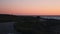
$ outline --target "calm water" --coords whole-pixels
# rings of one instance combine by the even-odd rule
[[[45,18],[52,19],[50,18],[55,19],[60,19],[60,16],[55,16],[57,17],[53,16],[42,16],[40,17]]]

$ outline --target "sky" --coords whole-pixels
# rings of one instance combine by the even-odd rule
[[[60,15],[60,0],[0,0],[0,14],[8,14],[21,15]]]

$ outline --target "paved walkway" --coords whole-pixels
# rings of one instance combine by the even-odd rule
[[[14,33],[14,27],[13,26],[14,22],[10,22],[6,23],[0,23],[0,34],[9,34],[7,33],[11,34]]]

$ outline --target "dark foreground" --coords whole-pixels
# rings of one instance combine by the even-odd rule
[[[44,34],[60,34],[60,20],[56,20],[56,19],[45,19],[45,18],[42,18],[38,16],[37,17],[32,17],[32,16],[12,16],[12,15],[0,15],[0,34],[40,34],[40,33],[43,34],[44,31]],[[33,27],[31,26],[33,24]],[[45,33],[46,31],[47,33]],[[17,23],[14,22],[17,22]],[[16,25],[13,25],[16,24]],[[34,31],[32,32],[32,31]],[[28,25],[29,24],[29,25]],[[24,28],[23,27],[24,27]],[[29,29],[28,29],[29,28]],[[26,31],[27,31],[27,32]],[[33,33],[34,32],[34,33]]]
[[[0,34],[23,34],[21,32],[17,32],[15,31],[13,26],[14,22],[9,22],[7,23],[0,23]],[[58,26],[51,26],[49,29],[49,30],[55,32],[53,33],[49,33],[52,34],[60,34],[60,25],[56,25]],[[35,31],[36,31],[36,30],[35,29]]]
[[[16,22],[7,22],[5,23],[0,23],[0,34],[23,34],[21,32],[17,32],[14,27],[14,23]]]

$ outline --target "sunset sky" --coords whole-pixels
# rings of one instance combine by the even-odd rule
[[[60,15],[60,0],[0,0],[0,14],[9,14],[22,15]]]

